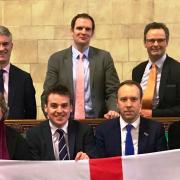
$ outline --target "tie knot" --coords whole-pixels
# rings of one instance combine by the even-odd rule
[[[132,124],[128,124],[127,126],[126,124],[126,128],[127,132],[131,132],[131,130],[133,127],[133,125]]]
[[[64,134],[64,131],[61,129],[60,129],[55,130],[59,133],[59,134],[61,138]]]
[[[151,66],[152,69],[157,69],[157,65],[156,64],[152,64],[152,68]]]
[[[82,54],[81,52],[78,56],[79,59],[82,60],[83,60],[84,56],[83,52]]]

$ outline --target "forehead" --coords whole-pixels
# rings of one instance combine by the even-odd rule
[[[160,37],[165,38],[166,37],[165,32],[163,29],[151,29],[147,32],[146,37],[147,38],[151,38],[149,37],[154,38],[162,38]]]
[[[48,98],[48,103],[59,103],[57,104],[66,103],[70,103],[70,97],[69,96],[61,95],[54,93],[53,93],[49,95]]]
[[[78,18],[75,22],[75,27],[78,26],[85,26],[92,27],[92,21],[90,19],[86,18]]]
[[[7,35],[1,35],[0,33],[0,42],[7,42],[11,41],[11,37],[5,36]]]
[[[118,91],[118,97],[140,97],[140,92],[137,86],[133,85],[123,85],[123,87],[122,85]]]

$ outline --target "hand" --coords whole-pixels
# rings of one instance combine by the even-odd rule
[[[148,118],[152,117],[152,110],[146,109],[142,109],[140,113],[141,116],[143,117],[147,117]]]
[[[80,160],[90,159],[89,158],[89,156],[85,153],[81,152],[78,152],[75,158],[75,161]]]
[[[116,118],[120,116],[118,112],[110,110],[110,111],[107,112],[109,113],[104,114],[104,118],[107,119],[111,119]]]

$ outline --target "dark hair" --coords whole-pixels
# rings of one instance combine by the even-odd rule
[[[70,98],[70,93],[67,87],[60,84],[59,84],[57,85],[56,85],[52,87],[51,87],[46,91],[44,92],[45,96],[45,104],[49,103],[48,102],[48,98],[50,94],[56,94],[60,95],[67,96]],[[71,99],[70,102],[71,104]]]
[[[10,37],[12,40],[12,35],[8,28],[4,26],[1,26],[0,24],[0,35],[4,35]]]
[[[144,30],[144,42],[146,42],[146,36],[149,30],[152,29],[163,29],[165,33],[166,37],[166,40],[168,43],[169,39],[169,30],[165,24],[163,23],[153,22],[148,24],[147,24]]]
[[[140,100],[142,100],[143,95],[143,91],[141,86],[138,82],[131,80],[127,80],[121,83],[120,84],[119,89],[124,85],[131,85],[129,86],[134,85],[139,89],[140,95]]]
[[[95,24],[94,20],[89,14],[85,13],[80,13],[82,14],[78,14],[74,17],[73,18],[71,22],[71,29],[74,29],[76,21],[78,18],[90,19],[92,23],[92,29],[93,33],[95,29]]]
[[[0,93],[0,110],[2,111],[3,117],[1,118],[6,119],[8,115],[8,108],[3,95],[4,94]]]

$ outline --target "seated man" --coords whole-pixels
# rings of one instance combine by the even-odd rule
[[[180,149],[180,121],[178,121],[173,123],[169,126],[168,133],[168,143],[169,149]]]
[[[147,153],[166,150],[167,148],[167,144],[165,136],[165,132],[163,126],[159,123],[149,119],[143,118],[145,117],[140,117],[140,113],[142,104],[142,88],[138,83],[131,80],[128,80],[121,83],[118,92],[117,103],[120,113],[120,118],[113,119],[99,125],[96,129],[96,141],[97,153],[99,157],[111,157],[115,156],[139,154]]]
[[[74,160],[87,159],[95,156],[95,143],[94,138],[93,131],[87,124],[83,124],[70,118],[70,114],[72,111],[72,106],[70,100],[70,94],[67,88],[61,85],[50,88],[45,95],[45,105],[44,109],[47,114],[48,119],[40,124],[31,128],[27,133],[27,139],[29,146],[29,150],[31,159],[36,160],[70,160],[68,159]]]
[[[27,160],[29,159],[28,154],[28,148],[27,144],[25,140],[20,134],[10,127],[9,127],[4,124],[4,120],[6,119],[8,113],[8,109],[3,95],[4,94],[0,93],[0,159],[17,160]]]

